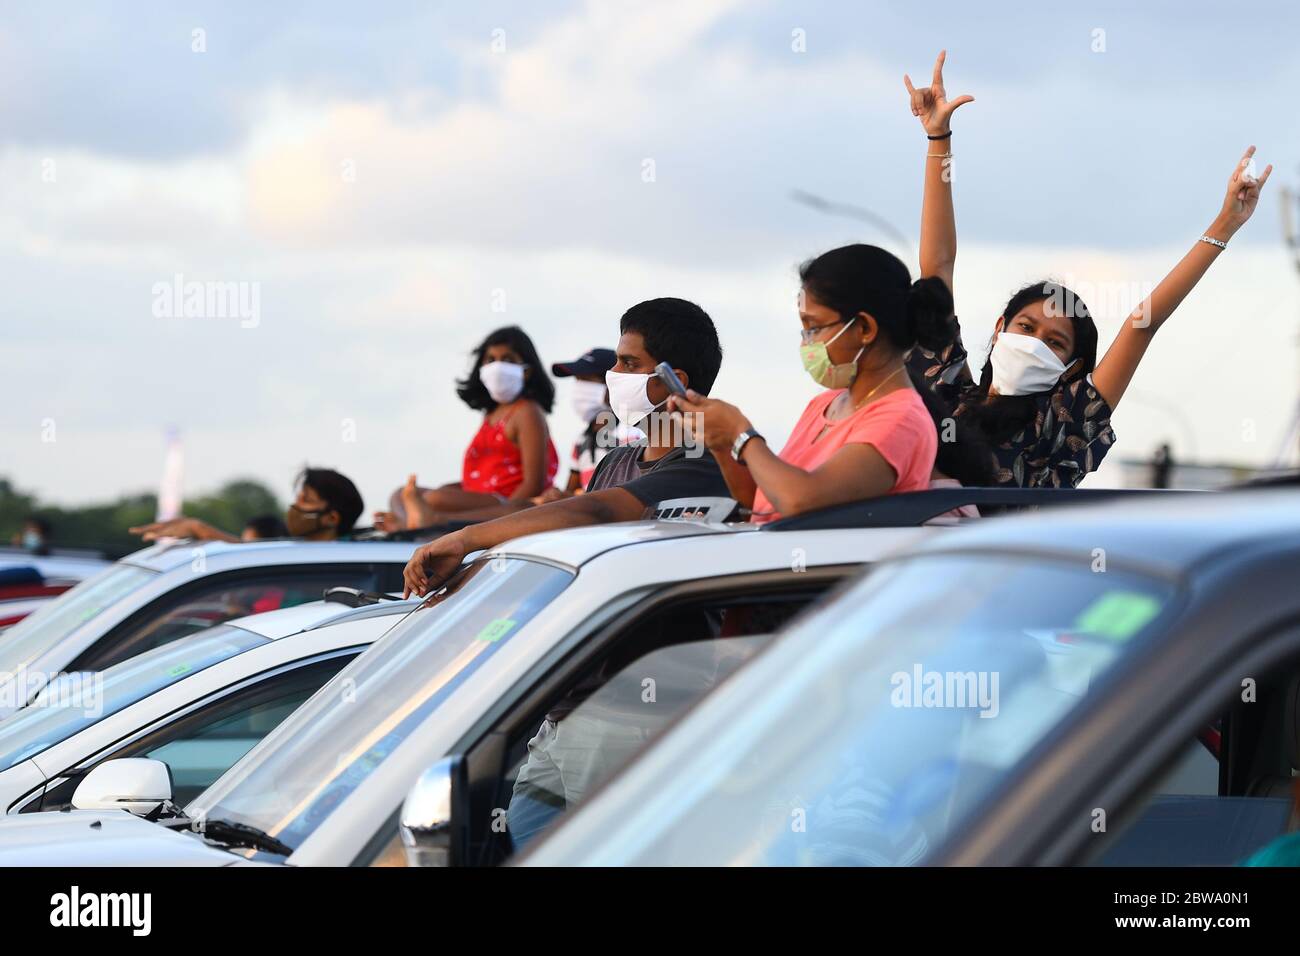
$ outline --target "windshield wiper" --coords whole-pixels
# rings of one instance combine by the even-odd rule
[[[163,800],[154,809],[143,815],[143,819],[149,822],[160,823],[165,826],[176,825],[176,822],[183,822],[187,824],[192,821],[184,814],[183,808],[169,800]]]
[[[245,824],[224,820],[203,819],[194,821],[193,829],[203,837],[230,847],[247,847],[271,852],[287,857],[293,853],[293,848],[255,827]]]

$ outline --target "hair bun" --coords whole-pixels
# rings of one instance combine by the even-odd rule
[[[940,277],[932,276],[919,279],[912,284],[907,294],[906,309],[918,344],[924,349],[933,351],[943,348],[955,338],[954,305],[951,293],[946,283]]]

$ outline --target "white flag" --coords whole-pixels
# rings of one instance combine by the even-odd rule
[[[170,520],[181,516],[183,500],[183,447],[178,429],[171,427],[166,432],[166,445],[163,474],[157,501],[157,511],[156,520],[161,521]]]

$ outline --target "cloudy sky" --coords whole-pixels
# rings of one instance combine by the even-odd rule
[[[352,474],[372,507],[414,470],[425,484],[453,480],[477,419],[452,392],[470,349],[495,326],[517,322],[532,334],[548,364],[615,341],[619,314],[639,299],[667,294],[698,300],[717,321],[727,355],[715,394],[738,403],[774,441],[786,435],[815,387],[799,368],[795,265],[832,245],[863,239],[893,247],[914,268],[924,142],[900,76],[928,77],[937,49],[948,48],[948,92],[977,96],[954,119],[955,184],[961,248],[956,277],[957,308],[978,359],[1000,306],[1021,283],[1048,275],[1081,287],[1109,340],[1135,294],[1157,282],[1215,216],[1234,162],[1248,143],[1277,168],[1256,216],[1160,335],[1115,418],[1119,456],[1144,456],[1166,439],[1182,457],[1260,463],[1273,459],[1299,393],[1300,278],[1282,241],[1281,188],[1300,181],[1300,142],[1293,93],[1300,85],[1300,11],[1282,0],[1235,8],[1209,3],[802,3],[683,0],[591,3],[5,3],[0,29],[0,273],[5,291],[0,473],[52,502],[79,503],[158,485],[165,428],[178,426],[185,442],[187,491],[197,494],[240,474],[261,478],[283,495],[304,461]],[[166,315],[155,290],[179,277],[257,292],[257,318]],[[795,203],[795,189],[865,208],[891,226],[889,231]],[[577,428],[563,383],[551,428],[563,455]]]

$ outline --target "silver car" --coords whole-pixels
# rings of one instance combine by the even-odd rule
[[[182,542],[146,548],[115,563],[51,601],[0,636],[0,718],[23,706],[45,683],[61,673],[97,671],[184,636],[257,611],[319,600],[326,588],[340,584],[379,592],[402,588],[401,571],[414,549],[411,543],[267,541],[235,544]]]
[[[85,806],[78,787],[104,760],[145,757],[166,763],[174,800],[187,801],[205,789],[313,693],[417,603],[394,600],[356,608],[333,601],[320,601],[231,621],[153,649],[95,674],[70,674],[47,685],[31,704],[0,722],[0,810],[8,813]]]
[[[949,530],[941,528],[834,528],[785,531],[690,521],[656,521],[568,530],[518,539],[480,557],[343,671],[174,819],[151,822],[122,812],[23,813],[0,820],[0,864],[77,863],[226,865],[244,861],[304,865],[403,865],[406,860],[397,818],[406,793],[433,761],[459,754],[477,804],[455,863],[494,863],[508,859],[521,843],[519,773],[530,764],[530,741],[545,729],[548,714],[593,731],[582,786],[550,787],[533,766],[528,793],[560,813],[572,808],[679,714],[709,692],[768,641],[770,633],[833,587],[894,550]],[[531,837],[546,831],[557,816],[532,814]]]

